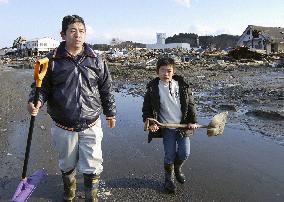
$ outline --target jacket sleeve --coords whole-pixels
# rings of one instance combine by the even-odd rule
[[[195,104],[194,99],[192,93],[192,92],[189,88],[188,90],[188,101],[187,106],[188,104],[187,109],[188,107],[186,118],[187,116],[186,120],[187,118],[188,123],[197,123],[197,113]]]
[[[153,118],[154,114],[153,116],[153,109],[151,103],[150,88],[151,87],[147,87],[147,90],[145,94],[143,103],[142,112],[143,122],[145,122],[147,118]]]
[[[107,117],[111,117],[116,115],[116,109],[115,100],[114,96],[112,92],[112,81],[111,76],[108,69],[106,62],[101,60],[101,66],[102,70],[100,76],[99,75],[98,85],[101,102],[102,102],[103,112]]]

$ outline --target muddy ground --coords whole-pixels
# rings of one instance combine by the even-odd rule
[[[229,118],[224,135],[213,139],[207,138],[201,130],[192,138],[192,154],[184,169],[190,180],[184,185],[178,187],[179,195],[170,196],[163,193],[163,173],[162,169],[163,155],[161,142],[157,139],[148,145],[141,121],[141,104],[146,82],[155,76],[155,70],[110,67],[115,85],[115,91],[118,108],[118,125],[113,131],[104,127],[105,133],[103,142],[104,170],[100,187],[100,200],[105,201],[284,201],[283,149],[284,141],[284,95],[283,91],[284,81],[284,67],[250,66],[242,65],[238,68],[227,66],[179,69],[177,74],[182,74],[191,82],[198,108],[200,122],[206,124],[214,114],[225,110],[229,110]],[[25,109],[27,97],[33,76],[32,70],[6,68],[0,67],[0,162],[0,201],[8,201],[15,190],[20,178],[24,155],[28,126],[30,118]],[[28,175],[40,168],[45,168],[49,175],[41,184],[34,193],[30,201],[60,201],[62,190],[62,184],[57,164],[57,155],[54,151],[49,135],[50,119],[45,110],[37,116],[28,171]],[[82,175],[79,175],[77,201],[83,201]]]

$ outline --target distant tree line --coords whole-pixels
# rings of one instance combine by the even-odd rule
[[[191,33],[178,33],[180,34],[176,34],[171,37],[166,38],[165,42],[168,43],[189,43],[192,47],[196,47],[200,46],[205,49],[212,48],[210,49],[215,48],[223,50],[223,49],[231,47],[231,48],[235,48],[237,42],[240,36],[234,35],[223,34],[215,36],[210,35],[206,36],[198,36],[197,34]],[[121,49],[126,48],[145,48],[146,46],[145,44],[129,41],[120,41],[116,38],[117,42],[113,43],[114,39],[112,41],[112,45],[104,44],[95,44],[91,45],[92,48],[98,50],[106,51],[110,49],[111,48],[117,48]]]
[[[180,34],[175,34],[174,36],[166,38],[166,43],[189,43],[192,47],[196,47],[200,46],[205,49],[210,48],[224,49],[230,47],[234,48],[240,36],[234,35],[223,34],[215,36],[210,35],[206,36],[198,36],[197,34],[191,33],[178,33]]]

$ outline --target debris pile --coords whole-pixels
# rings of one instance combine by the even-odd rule
[[[241,59],[248,59],[261,60],[263,58],[263,54],[256,52],[251,51],[246,47],[241,47],[236,49],[235,49],[229,52],[228,55],[229,56],[233,58],[238,60]]]
[[[102,51],[98,52],[108,61],[110,67],[121,68],[119,67],[130,68],[155,69],[157,58],[164,56],[172,57],[175,61],[179,69],[198,68],[204,68],[213,69],[222,67],[224,68],[229,66],[231,67],[243,65],[252,66],[257,66],[261,65],[275,67],[280,66],[284,64],[284,53],[275,55],[263,55],[263,54],[251,51],[248,48],[243,47],[228,51],[221,50],[212,50],[194,49],[190,50],[178,48],[176,49],[159,49],[155,50],[143,48],[133,48],[118,50],[120,49],[112,49],[108,51]],[[34,63],[38,57],[26,57],[4,56],[0,60],[0,65],[11,66],[17,68],[33,68]]]
[[[206,68],[213,69],[221,67],[236,67],[241,65],[248,66],[257,66],[262,65],[275,67],[284,63],[284,56],[267,55],[265,56],[260,53],[250,51],[246,48],[240,48],[230,51],[221,51],[217,50],[209,51],[198,50],[174,49],[157,50],[145,49],[141,48],[139,49],[130,49],[124,54],[118,54],[114,55],[109,53],[103,53],[103,55],[108,61],[110,66],[118,68],[122,67],[129,68],[155,69],[155,65],[158,58],[162,56],[167,56],[172,57],[175,61],[179,69],[198,68]]]
[[[1,58],[0,59],[0,65],[16,68],[33,68],[34,66],[35,61],[39,58],[35,57],[17,57],[13,56],[9,57],[10,56],[6,56]]]

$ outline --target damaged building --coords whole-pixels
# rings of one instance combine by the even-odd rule
[[[265,27],[259,26],[249,25],[245,30],[241,36],[237,43],[237,46],[242,47],[247,47],[253,50],[268,54],[273,53],[283,53],[284,51],[284,28],[278,27]]]

